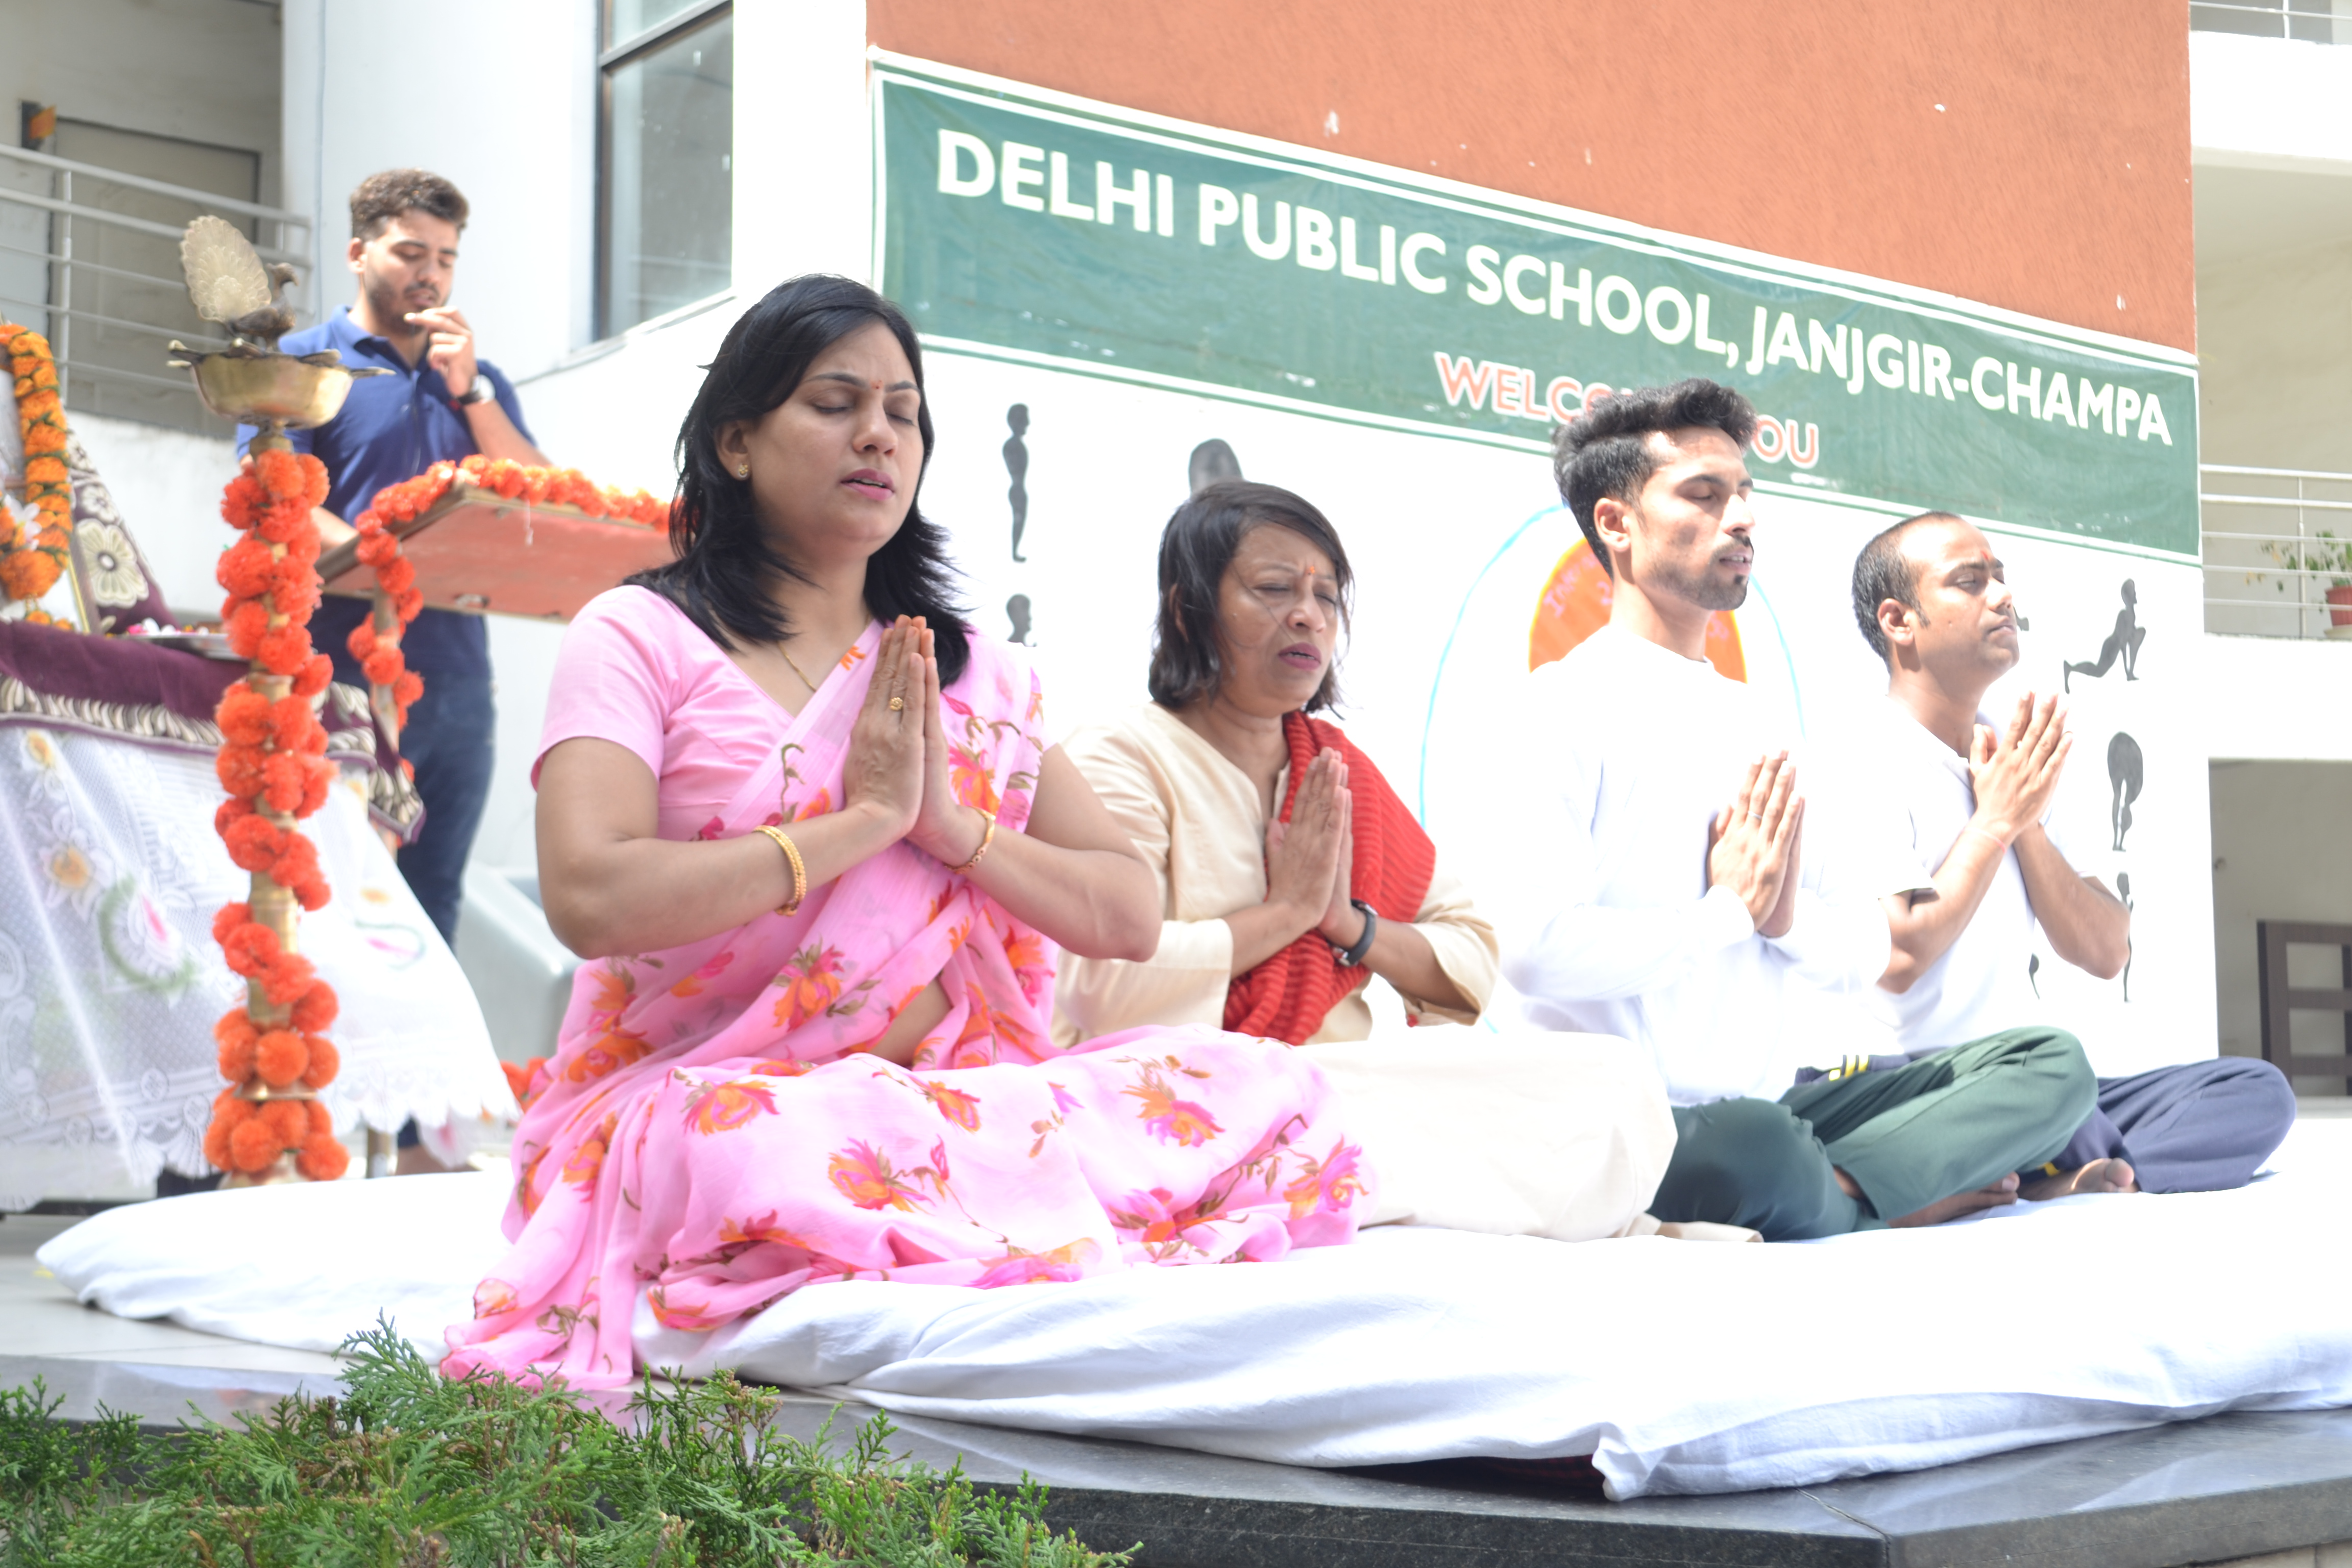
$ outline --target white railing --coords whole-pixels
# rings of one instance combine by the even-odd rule
[[[201,212],[217,215],[247,230],[264,259],[291,263],[299,275],[288,296],[304,321],[314,319],[309,219],[302,215],[23,149],[0,146],[0,316],[44,331],[58,359],[61,393],[69,410],[121,416],[221,435],[228,428],[202,406],[186,374],[166,368],[166,346],[174,337],[193,347],[225,348],[226,339],[194,313],[179,267],[178,242],[184,225]]]
[[[2352,6],[2334,0],[2189,0],[2189,26],[2191,30],[2264,37],[2326,44],[2352,44]]]
[[[2212,633],[2293,637],[2336,637],[2352,639],[2352,474],[2209,464],[2200,466],[2206,629]]]

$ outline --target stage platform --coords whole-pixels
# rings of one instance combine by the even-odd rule
[[[940,1468],[960,1458],[975,1480],[1012,1484],[1027,1473],[1052,1488],[1049,1519],[1102,1550],[1143,1542],[1138,1563],[1156,1568],[1484,1568],[1745,1564],[1769,1568],[2155,1568],[2158,1565],[2259,1562],[2263,1568],[2352,1568],[2352,1411],[2221,1416],[2152,1430],[2022,1450],[1935,1469],[1787,1490],[1610,1503],[1589,1492],[1491,1474],[1464,1463],[1326,1472],[1120,1443],[904,1418],[896,1447]],[[333,1391],[332,1374],[81,1356],[0,1356],[0,1387],[44,1378],[68,1417],[88,1417],[102,1405],[169,1430],[193,1409],[218,1420],[264,1409],[287,1393]],[[782,1420],[796,1436],[811,1436],[835,1405],[788,1394]],[[874,1414],[848,1405],[845,1419]]]
[[[1539,1565],[1753,1564],[1786,1568],[1937,1565],[1941,1568],[2137,1568],[2259,1561],[2264,1568],[2352,1568],[2352,1410],[2301,1414],[2225,1415],[2153,1429],[2025,1449],[1931,1469],[1783,1490],[1610,1503],[1591,1490],[1503,1476],[1467,1462],[1320,1471],[1129,1443],[1021,1432],[922,1418],[900,1419],[902,1450],[940,1468],[959,1458],[977,1480],[1013,1483],[1025,1472],[1053,1488],[1052,1519],[1102,1549],[1143,1542],[1138,1563],[1200,1568],[1536,1568]],[[226,1340],[162,1322],[128,1321],[78,1305],[35,1264],[32,1253],[71,1218],[13,1215],[0,1225],[0,1387],[43,1378],[71,1416],[89,1416],[102,1404],[169,1429],[192,1409],[216,1419],[261,1409],[296,1389],[332,1390],[332,1357]],[[812,1435],[834,1403],[787,1394],[783,1418],[797,1435]]]

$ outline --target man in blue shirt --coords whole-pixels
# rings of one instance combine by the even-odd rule
[[[512,384],[477,353],[473,331],[460,313],[446,307],[468,204],[450,182],[419,169],[373,174],[352,194],[348,263],[358,282],[355,302],[318,325],[283,337],[279,348],[291,355],[335,349],[346,366],[381,368],[391,374],[356,379],[338,416],[316,429],[288,432],[297,450],[312,451],[325,465],[331,483],[325,506],[316,516],[323,545],[352,537],[350,523],[382,488],[419,474],[431,464],[478,453],[535,466],[548,465],[528,432]],[[454,943],[465,866],[488,791],[494,761],[493,686],[484,624],[479,616],[427,607],[407,630],[401,646],[425,687],[399,741],[427,812],[419,839],[397,855],[401,872],[445,939]],[[364,686],[366,679],[346,647],[349,635],[371,612],[366,600],[331,596],[310,623],[315,644],[333,658],[337,679]],[[240,429],[240,449],[254,432]]]

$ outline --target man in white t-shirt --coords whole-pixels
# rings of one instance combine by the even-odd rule
[[[1507,979],[1539,1027],[1622,1036],[1649,1052],[1669,1088],[1679,1142],[1651,1211],[1663,1220],[1740,1224],[1776,1240],[1826,1236],[1880,1224],[1930,1224],[2015,1198],[2017,1171],[2056,1154],[2092,1105],[2094,1079],[2077,1044],[2057,1030],[2016,1030],[1905,1069],[1790,1087],[1795,1067],[1866,1047],[1873,1031],[1857,1001],[1885,970],[1891,945],[1879,895],[1903,884],[1909,868],[1844,874],[1852,891],[1809,853],[1795,773],[1744,685],[1719,676],[1703,658],[1708,616],[1743,602],[1756,546],[1744,450],[1756,424],[1746,398],[1707,380],[1618,392],[1558,434],[1555,474],[1592,551],[1613,578],[1610,625],[1528,680],[1523,756],[1502,775],[1519,790],[1525,851],[1482,897],[1495,905]]]
[[[1888,701],[1830,750],[1830,784],[1844,826],[1877,837],[1911,858],[1916,887],[1886,899],[1894,955],[1874,994],[1873,1009],[1912,1058],[2021,1024],[2043,1012],[2028,970],[2036,924],[2057,956],[2104,980],[2116,977],[2130,961],[2130,910],[2097,879],[2079,873],[2086,847],[2069,839],[2060,791],[2072,740],[2055,698],[2022,697],[2004,731],[1979,710],[1987,689],[2020,658],[2017,616],[2002,564],[1981,531],[1948,513],[1926,513],[1895,524],[1872,540],[1856,560],[1852,590],[1862,635],[1888,667]],[[2020,1195],[2035,1200],[2086,1192],[2211,1190],[2242,1184],[2283,1139],[2295,1114],[2292,1087],[2269,1062],[2222,1057],[2099,1082],[2098,1104],[2064,1149],[2026,1173]]]

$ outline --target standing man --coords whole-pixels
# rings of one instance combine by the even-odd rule
[[[1891,940],[1877,895],[1903,884],[1903,868],[1860,875],[1868,892],[1840,894],[1823,874],[1786,752],[1776,750],[1748,688],[1717,674],[1703,657],[1708,616],[1745,602],[1757,531],[1743,452],[1756,427],[1753,408],[1735,391],[1697,379],[1614,394],[1557,434],[1554,468],[1563,496],[1613,584],[1609,626],[1528,679],[1520,779],[1537,794],[1518,816],[1525,848],[1501,901],[1505,973],[1538,1026],[1622,1036],[1650,1052],[1667,1085],[1679,1142],[1651,1211],[1662,1220],[1740,1224],[1775,1241],[1827,1236],[1882,1225],[1927,1225],[2015,1199],[2018,1170],[2055,1156],[2092,1105],[2094,1079],[2076,1042],[2058,1030],[2013,1030],[1895,1071],[1830,1076],[1789,1089],[1794,1068],[1865,1046],[1872,1029],[1853,1001],[1886,970]]]
[[[1894,524],[1863,548],[1853,572],[1853,601],[1863,636],[1887,666],[1887,700],[1837,752],[1835,789],[1858,826],[1876,815],[1877,828],[1916,861],[1915,889],[1886,900],[1894,956],[1872,995],[1873,1009],[1914,1058],[2021,1024],[2042,1011],[2028,973],[2036,924],[2057,956],[2105,981],[2126,971],[2131,958],[2129,905],[2075,868],[2057,801],[2072,741],[2055,699],[2021,698],[2005,732],[1979,710],[1988,689],[2020,660],[2017,613],[2002,564],[1979,530],[1949,513],[1928,512]],[[2204,1191],[2242,1185],[2283,1140],[2295,1115],[2292,1087],[2270,1062],[2226,1057],[2098,1081],[2097,1105],[2063,1151],[2025,1174],[2021,1195],[2033,1200],[2077,1193]]]
[[[380,368],[393,374],[355,380],[338,416],[318,428],[288,432],[297,450],[312,451],[326,466],[331,488],[318,521],[322,544],[331,546],[352,537],[351,522],[382,488],[416,475],[434,463],[478,454],[534,466],[548,464],[528,432],[514,389],[504,375],[478,354],[473,330],[461,313],[447,307],[468,203],[450,182],[422,170],[400,169],[371,175],[352,192],[347,263],[357,282],[355,301],[317,326],[285,336],[280,350],[297,355],[335,349],[346,366]],[[399,869],[445,940],[455,943],[465,867],[488,791],[494,761],[494,687],[481,617],[427,608],[408,628],[401,643],[407,664],[425,682],[399,742],[426,810],[420,838],[398,852]],[[311,622],[315,641],[334,661],[337,679],[363,687],[368,683],[346,646],[349,634],[371,614],[367,601],[334,597],[323,601]],[[240,449],[254,431],[239,431]]]

